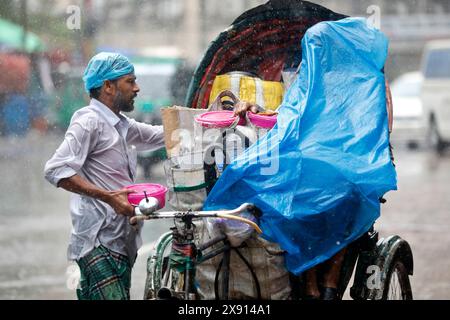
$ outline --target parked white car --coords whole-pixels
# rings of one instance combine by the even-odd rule
[[[423,58],[422,69],[424,76],[424,80],[422,94],[422,99],[425,115],[429,128],[428,140],[431,147],[439,153],[443,151],[450,141],[450,39],[443,41],[435,41],[429,42],[426,46]]]
[[[424,117],[423,108],[421,98],[421,92],[423,80],[422,72],[417,71],[404,74],[392,82],[391,86],[393,105],[393,131],[391,137],[391,139],[395,145],[396,142],[406,142],[409,148],[415,148],[424,143],[425,141],[427,124]]]

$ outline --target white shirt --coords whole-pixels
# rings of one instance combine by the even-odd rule
[[[70,177],[77,174],[98,187],[110,191],[122,189],[127,186],[134,183],[137,169],[137,151],[154,150],[164,147],[163,126],[153,126],[135,121],[121,114],[118,116],[98,100],[92,99],[90,105],[79,110],[74,114],[64,140],[50,160],[45,164],[45,178],[51,183],[56,186],[61,179]],[[128,256],[132,263],[142,242],[140,235],[142,224],[135,228],[129,225],[128,217],[116,214],[112,207],[102,201],[86,196],[72,194],[70,208],[73,228],[68,250],[68,260],[78,260],[100,244],[115,252]]]

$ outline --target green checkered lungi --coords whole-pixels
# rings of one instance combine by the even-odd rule
[[[130,300],[131,272],[131,265],[128,257],[111,251],[103,246],[99,246],[82,258],[76,261],[80,268],[81,275],[80,282],[80,287],[77,291],[78,300]]]

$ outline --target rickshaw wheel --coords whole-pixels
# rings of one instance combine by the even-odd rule
[[[387,275],[385,284],[383,292],[383,300],[413,300],[412,290],[410,282],[408,272],[404,264],[400,258],[395,258]]]

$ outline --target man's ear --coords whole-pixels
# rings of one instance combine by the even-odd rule
[[[115,83],[109,80],[105,80],[104,83],[104,92],[108,95],[115,95],[116,90],[116,86]]]

